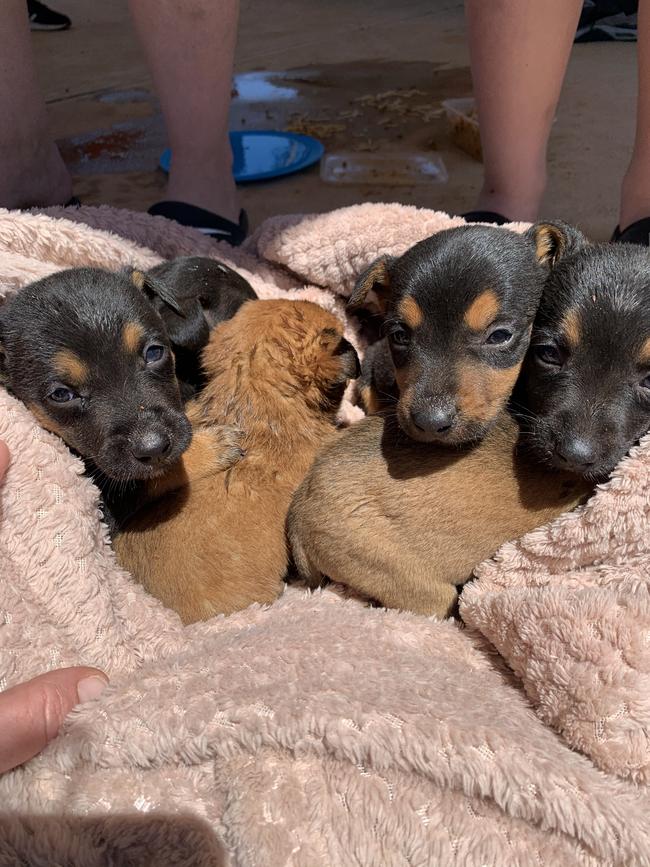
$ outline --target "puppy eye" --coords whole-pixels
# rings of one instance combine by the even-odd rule
[[[153,344],[147,347],[144,352],[144,359],[147,364],[154,364],[161,361],[164,357],[166,353],[165,347],[161,345]]]
[[[639,383],[640,387],[645,389],[650,390],[650,375],[648,376],[647,376]]]
[[[485,341],[486,345],[504,345],[510,342],[513,336],[512,332],[504,328],[499,328],[489,334]]]
[[[544,364],[551,366],[560,366],[564,363],[560,351],[556,346],[550,345],[538,345],[533,348],[536,358]]]
[[[60,386],[51,391],[48,396],[48,399],[56,403],[60,403],[61,404],[73,401],[80,397],[77,393],[66,387]]]
[[[397,325],[389,334],[389,338],[394,345],[401,346],[406,346],[410,343],[411,337],[410,332],[402,326]]]

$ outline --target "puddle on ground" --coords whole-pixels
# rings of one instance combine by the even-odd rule
[[[309,134],[321,140],[328,151],[376,152],[405,151],[424,154],[449,146],[446,121],[439,103],[446,98],[467,96],[471,91],[471,77],[468,68],[450,68],[427,62],[403,62],[360,61],[351,63],[314,66],[279,72],[256,71],[238,75],[234,79],[230,129],[280,129]],[[93,98],[95,102],[119,104],[122,121],[108,128],[92,131],[60,141],[62,152],[73,174],[100,174],[153,171],[157,166],[159,157],[166,144],[164,127],[155,98],[146,91],[131,89],[104,93]],[[142,102],[151,102],[151,115],[142,117]],[[128,117],[130,104],[133,108],[132,120]]]
[[[237,75],[234,80],[233,97],[242,103],[261,103],[270,104],[280,101],[292,100],[298,98],[298,90],[296,86],[288,86],[282,82],[289,82],[285,73],[263,72],[253,72]]]
[[[102,103],[119,104],[150,102],[152,98],[150,92],[142,89],[131,89],[133,90],[115,91],[111,91],[103,93],[97,97],[97,101]]]

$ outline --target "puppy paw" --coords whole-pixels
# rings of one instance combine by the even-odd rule
[[[178,461],[164,476],[147,481],[143,498],[144,502],[148,502],[229,469],[245,456],[241,444],[243,433],[232,426],[213,426],[199,427],[194,430],[192,440],[188,448]]]
[[[215,426],[202,428],[195,432],[194,439],[199,438],[203,440],[202,462],[205,474],[229,469],[241,460],[245,454],[241,444],[243,439],[243,431],[231,426]]]

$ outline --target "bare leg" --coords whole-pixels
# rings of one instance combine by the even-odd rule
[[[0,17],[0,106],[2,130],[0,138],[0,207],[17,208],[63,204],[70,198],[72,189],[70,176],[49,133],[44,100],[40,92],[34,67],[31,41],[25,0],[4,0]]]
[[[532,220],[536,218],[546,183],[546,158],[547,144],[583,0],[465,0],[474,90],[480,122],[484,164],[484,181],[477,207],[501,213],[514,220]]]
[[[619,225],[623,230],[638,219],[650,216],[650,9],[647,2],[640,2],[638,12],[638,82],[636,132],[634,147],[630,163],[624,178],[622,186]]]
[[[199,206],[236,222],[239,212],[236,188],[232,176],[232,157],[228,136],[228,122],[238,15],[238,0],[130,0],[131,13],[153,75],[155,85],[161,104],[173,157],[167,192],[168,198]]]

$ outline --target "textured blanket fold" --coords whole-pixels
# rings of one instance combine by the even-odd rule
[[[648,591],[650,440],[641,444],[585,507],[503,548],[463,593],[462,614],[469,628],[390,611],[370,609],[326,591],[311,595],[290,589],[276,604],[185,628],[116,566],[98,511],[97,493],[63,443],[38,427],[26,408],[0,390],[0,438],[7,440],[14,458],[0,496],[0,689],[55,666],[84,663],[105,668],[112,683],[99,700],[72,712],[63,734],[40,756],[0,780],[0,863],[49,861],[74,864],[141,863],[154,851],[156,864],[322,865],[650,864],[649,731],[650,600]],[[341,315],[356,273],[382,252],[398,253],[423,237],[461,220],[398,205],[364,205],[321,216],[274,218],[237,251],[160,218],[103,208],[26,214],[0,212],[0,292],[12,292],[31,280],[69,265],[150,266],[164,257],[194,253],[218,256],[242,271],[261,297],[284,295],[314,299]]]

